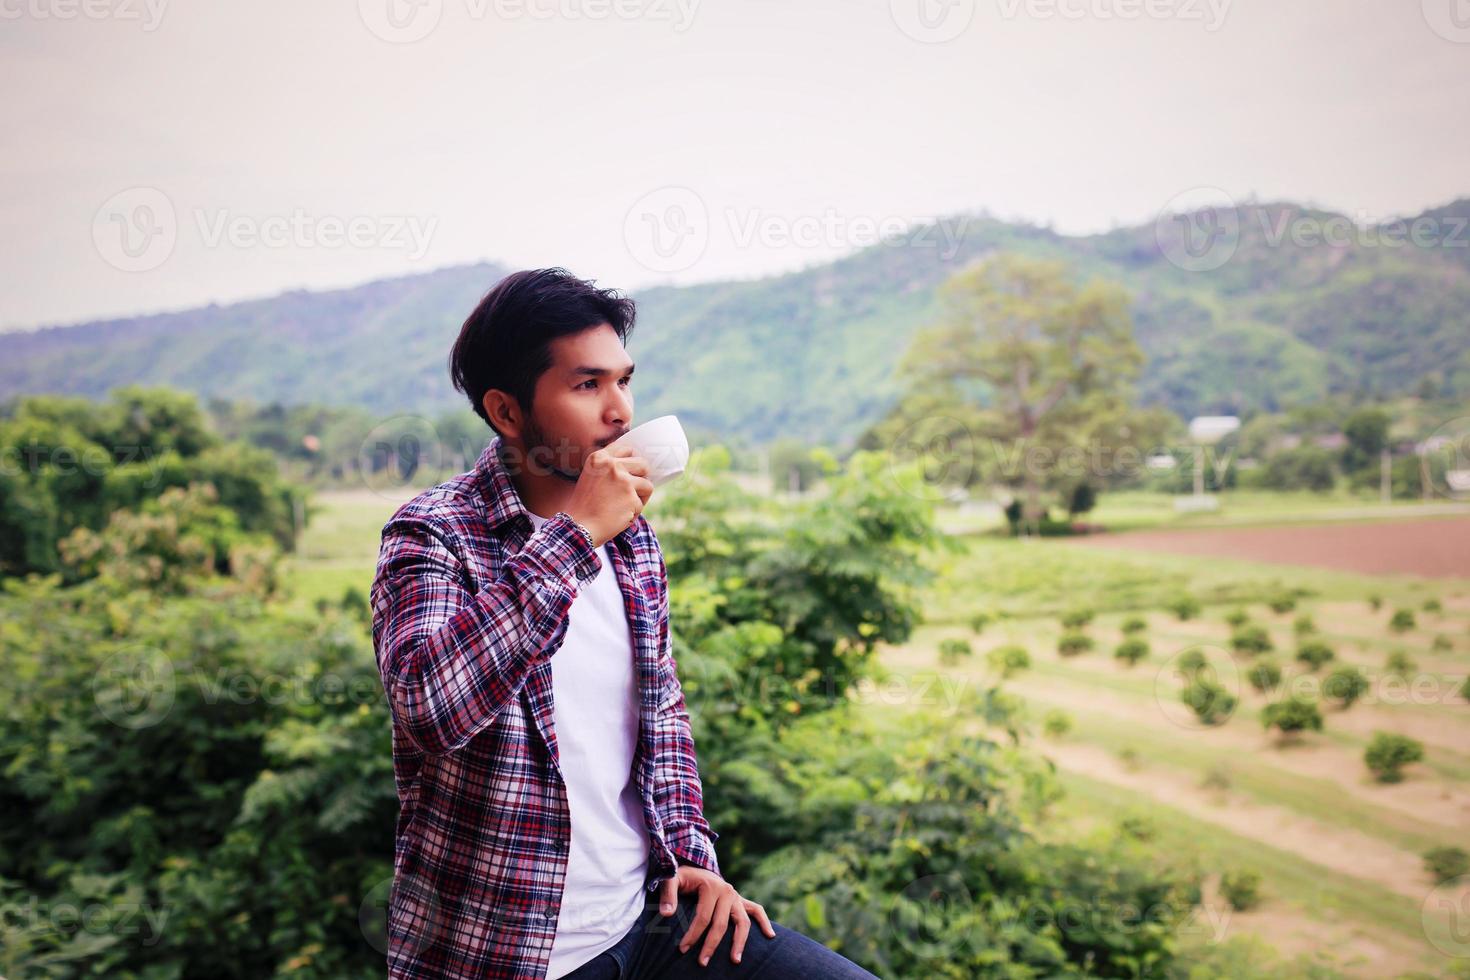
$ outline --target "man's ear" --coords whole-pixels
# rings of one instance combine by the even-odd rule
[[[520,438],[523,420],[520,408],[515,398],[498,389],[489,389],[482,398],[482,406],[493,425],[507,440]]]

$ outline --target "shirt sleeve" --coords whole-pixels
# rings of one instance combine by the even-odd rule
[[[385,525],[371,598],[375,655],[395,725],[427,755],[442,755],[461,748],[517,696],[528,674],[555,639],[581,586],[596,577],[602,560],[567,514],[559,513],[537,528],[520,551],[506,559],[499,578],[477,593],[470,592],[457,538],[427,515],[397,516]]]
[[[656,715],[653,737],[655,750],[652,781],[654,806],[662,819],[666,841],[680,864],[690,864],[720,875],[714,844],[719,835],[710,828],[703,815],[702,788],[686,703],[678,677],[671,644],[667,572],[660,550],[658,554],[661,579],[660,597],[657,616],[660,641],[659,666],[665,684]]]

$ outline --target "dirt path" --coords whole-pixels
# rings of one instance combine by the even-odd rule
[[[1096,547],[1242,559],[1279,564],[1308,565],[1373,574],[1408,574],[1432,577],[1470,577],[1470,517],[1330,525],[1135,531],[1064,539],[1070,547]]]

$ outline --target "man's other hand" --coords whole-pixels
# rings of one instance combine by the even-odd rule
[[[732,962],[739,963],[747,939],[752,917],[760,923],[764,934],[773,939],[775,934],[765,911],[758,903],[742,898],[733,886],[712,872],[689,865],[680,865],[675,876],[668,879],[662,885],[660,896],[660,913],[665,916],[673,915],[677,907],[677,896],[682,893],[697,892],[696,916],[679,943],[680,953],[687,952],[709,928],[699,955],[700,965],[706,965],[733,919],[735,928],[730,949]]]

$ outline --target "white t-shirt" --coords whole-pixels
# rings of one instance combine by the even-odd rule
[[[638,695],[631,630],[613,565],[610,541],[600,550],[601,570],[593,580],[582,585],[572,603],[565,640],[552,656],[554,722],[560,765],[568,794],[572,829],[565,886],[547,973],[548,980],[563,976],[618,943],[644,908],[644,892],[650,844],[640,796],[632,770],[639,729]],[[531,513],[533,532],[549,520]]]

